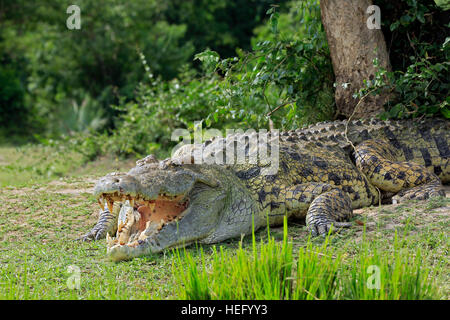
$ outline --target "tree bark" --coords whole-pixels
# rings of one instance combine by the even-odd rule
[[[322,22],[326,31],[335,77],[336,86],[335,97],[337,112],[337,116],[343,116],[347,118],[352,114],[359,100],[352,97],[363,85],[363,79],[373,79],[376,71],[372,61],[377,57],[380,66],[390,71],[391,67],[385,41],[381,29],[369,29],[367,21],[371,15],[366,13],[368,7],[373,4],[371,0],[320,0]],[[353,117],[358,118],[372,117],[382,111],[384,103],[390,98],[387,92],[376,96],[368,95],[360,104]]]

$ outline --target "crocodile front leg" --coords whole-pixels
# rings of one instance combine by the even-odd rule
[[[348,220],[352,215],[351,200],[346,193],[339,189],[333,189],[315,198],[311,204],[306,217],[306,224],[308,228],[313,236],[320,235],[326,235],[330,230],[331,226],[338,228],[351,227],[352,223],[341,221]]]
[[[332,227],[337,228],[349,227],[353,224],[348,222],[342,222],[352,217],[352,207],[349,195],[341,189],[326,183],[313,183],[301,184],[290,187],[286,190],[285,197],[286,209],[293,215],[299,217],[305,217],[306,212],[306,226],[313,236],[322,235],[326,235]]]
[[[98,220],[95,226],[89,232],[77,239],[77,240],[86,241],[105,239],[108,232],[112,236],[116,233],[117,229],[118,214],[120,210],[120,205],[114,204],[113,213],[110,213],[109,209],[105,206],[105,210],[100,210]]]

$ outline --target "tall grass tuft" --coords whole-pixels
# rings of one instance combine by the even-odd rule
[[[340,283],[342,287],[341,298],[371,300],[404,300],[427,299],[437,299],[440,295],[438,283],[431,265],[425,263],[420,246],[413,251],[407,247],[411,244],[401,240],[396,232],[393,245],[389,252],[383,251],[374,244],[364,239],[361,243],[359,253],[351,262],[341,276]],[[436,265],[435,270],[439,270],[439,265]]]
[[[410,249],[411,244],[396,235],[391,249],[387,252],[378,247],[377,242],[364,239],[356,249],[356,254],[348,256],[348,246],[331,247],[329,234],[319,246],[309,239],[305,246],[298,249],[298,254],[295,259],[292,243],[288,241],[286,220],[285,222],[283,240],[279,243],[268,233],[268,240],[257,245],[253,231],[251,248],[244,249],[241,241],[236,252],[219,247],[212,247],[212,254],[207,254],[200,248],[200,257],[194,257],[188,251],[175,249],[176,258],[172,266],[178,287],[178,298],[183,299],[319,299],[435,299],[442,297],[435,274],[439,272],[439,265],[433,267],[423,262],[421,248]]]
[[[250,251],[244,249],[241,241],[238,249],[235,254],[220,247],[218,251],[214,245],[209,261],[201,249],[200,267],[191,254],[184,251],[182,256],[179,250],[176,250],[177,258],[177,265],[173,265],[177,282],[185,285],[179,287],[179,297],[183,299],[285,299],[290,297],[292,286],[292,269],[294,261],[292,254],[292,244],[287,241],[287,227],[285,223],[284,237],[282,243],[278,243],[270,235],[267,243],[260,242],[259,250],[253,231],[252,246]]]
[[[329,248],[329,237],[327,237],[319,248],[315,248],[310,240],[305,247],[301,247],[298,252],[296,279],[296,285],[293,291],[292,299],[311,300],[328,299],[334,295],[336,290],[336,282],[338,274],[340,262],[342,261],[342,252],[335,252],[334,248]]]

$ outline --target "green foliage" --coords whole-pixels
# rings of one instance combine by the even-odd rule
[[[277,1],[269,0],[236,0],[232,1],[214,0],[171,0],[165,2],[167,6],[165,14],[169,23],[179,23],[187,26],[187,39],[192,42],[197,52],[203,51],[208,48],[212,48],[224,57],[230,57],[234,56],[236,52],[236,48],[247,50],[251,49],[251,45],[250,40],[253,35],[254,28],[260,25],[266,17],[265,13],[268,7],[273,3],[284,4],[286,0]]]
[[[143,83],[138,87],[136,100],[117,106],[117,110],[122,112],[116,123],[117,128],[105,142],[109,152],[113,152],[122,155],[133,155],[142,156],[150,153],[154,153],[165,156],[169,147],[174,145],[175,141],[171,141],[172,132],[178,128],[187,128],[193,130],[194,121],[206,118],[214,106],[218,102],[215,93],[218,89],[218,83],[215,77],[207,79],[197,79],[192,76],[195,71],[187,71],[181,74],[179,79],[174,79],[170,81],[163,81],[159,78],[155,78],[149,71],[148,76],[150,83]],[[142,55],[142,60],[145,66],[146,60]]]
[[[84,125],[67,126],[66,117],[73,117],[73,104],[83,104],[83,101],[90,101],[89,109],[106,117],[111,122],[115,112],[108,106],[118,102],[118,95],[130,99],[138,82],[143,78],[144,73],[138,58],[137,47],[151,57],[150,64],[153,69],[165,78],[170,78],[176,75],[178,68],[194,53],[191,43],[180,44],[186,32],[186,26],[170,24],[160,18],[161,6],[157,1],[138,0],[127,3],[125,8],[123,1],[112,0],[92,1],[75,1],[81,9],[81,30],[68,30],[65,23],[67,4],[52,0],[46,0],[37,4],[20,3],[19,8],[23,10],[22,14],[32,16],[32,20],[20,27],[14,18],[5,22],[6,27],[2,34],[3,40],[0,44],[8,56],[19,57],[25,61],[26,76],[22,85],[26,87],[27,103],[35,107],[41,119],[45,119],[48,133],[53,134],[68,133],[78,129],[84,130]],[[18,14],[18,20],[23,16]]]
[[[319,2],[315,0],[304,2],[293,2],[289,13],[278,13],[275,6],[268,10],[269,17],[267,25],[259,31],[262,35],[255,38],[254,48],[251,52],[238,51],[238,56],[229,58],[221,59],[218,52],[208,49],[195,55],[194,60],[201,62],[201,71],[196,71],[186,66],[175,79],[167,81],[153,74],[153,70],[147,61],[148,56],[143,53],[140,58],[147,73],[147,81],[143,81],[136,92],[136,100],[120,104],[115,108],[122,112],[115,124],[116,128],[107,142],[108,150],[123,155],[135,154],[139,156],[166,151],[176,143],[170,139],[172,132],[178,128],[193,129],[194,121],[203,121],[203,127],[212,127],[224,130],[228,128],[269,128],[270,119],[276,128],[291,129],[310,123],[333,118],[334,108],[332,68],[325,35],[320,20]],[[279,18],[284,20],[283,25],[278,25]],[[296,25],[302,26],[294,33]]]
[[[28,114],[23,106],[24,102],[24,90],[21,85],[19,77],[13,68],[10,68],[0,65],[0,114],[2,115],[0,118],[0,135],[3,135],[7,132],[11,132],[18,134],[20,129],[22,130],[26,129]]]
[[[72,104],[66,108],[63,112],[61,119],[62,128],[59,130],[62,132],[66,132],[73,135],[75,132],[80,133],[85,133],[91,131],[96,131],[104,127],[107,120],[104,116],[104,111],[100,106],[98,101],[92,99],[89,95],[85,95],[80,104],[75,100],[71,100]]]
[[[68,30],[66,24],[68,4],[57,0],[43,0],[37,3],[24,0],[12,1],[0,1],[0,62],[8,65],[7,69],[0,67],[0,78],[15,78],[5,89],[1,107],[7,112],[0,114],[0,122],[12,122],[7,115],[13,113],[22,119],[29,118],[37,123],[29,130],[42,136],[57,136],[61,134],[71,134],[86,128],[89,124],[74,124],[73,119],[76,113],[72,107],[74,103],[80,105],[89,100],[88,109],[94,114],[101,115],[103,127],[114,129],[114,120],[119,113],[110,106],[120,102],[133,100],[137,84],[144,79],[145,73],[140,63],[138,52],[143,52],[148,58],[148,64],[153,73],[165,81],[177,77],[182,66],[186,63],[192,64],[193,54],[209,46],[226,55],[233,54],[236,47],[249,47],[252,30],[264,17],[264,9],[267,5],[266,1],[242,1],[234,2],[191,0],[150,1],[140,0],[124,2],[117,0],[78,0],[70,3],[80,6],[81,12],[81,30]],[[13,128],[2,126],[5,135],[12,132]],[[21,89],[12,96],[8,95],[14,87]],[[96,120],[96,129],[103,129]]]
[[[449,105],[450,101],[448,94],[450,86],[448,81],[450,77],[449,66],[449,58],[450,48],[448,34],[448,15],[431,0],[421,1],[409,0],[401,2],[381,1],[374,1],[381,6],[384,23],[382,27],[390,53],[390,58],[393,71],[387,71],[380,68],[373,80],[367,80],[367,87],[360,92],[360,96],[369,91],[375,94],[382,90],[388,90],[393,94],[386,108],[386,112],[382,114],[382,118],[398,118],[428,116],[439,116],[450,117]]]
[[[221,94],[227,102],[206,119],[207,122],[223,117],[239,120],[239,125],[247,127],[267,127],[270,119],[277,128],[290,129],[299,127],[307,123],[311,123],[332,118],[334,112],[333,73],[325,33],[321,23],[319,1],[311,0],[291,3],[289,13],[278,14],[276,5],[268,10],[269,20],[267,24],[259,30],[254,42],[254,46],[251,52],[240,51],[238,57],[225,59],[218,62],[215,68],[225,76],[222,86],[223,90]],[[284,24],[278,24],[282,18]]]
[[[449,66],[448,62],[432,64],[429,58],[421,58],[408,66],[406,72],[399,71],[393,72],[389,72],[380,67],[372,81],[366,81],[366,87],[362,88],[358,94],[360,97],[367,93],[376,94],[382,91],[389,91],[393,94],[387,111],[381,114],[381,118],[385,119],[390,118],[403,118],[425,116],[429,116],[437,114],[450,119],[450,97],[448,93],[450,86],[447,79],[449,75],[448,70]],[[445,50],[448,50],[448,44]]]
[[[437,6],[438,6],[444,10],[449,10],[450,8],[450,1],[448,0],[434,0]]]
[[[284,0],[269,8],[267,1],[240,1],[232,2],[196,0],[172,0],[164,2],[141,0],[124,3],[118,0],[78,1],[81,9],[82,30],[68,30],[65,25],[66,4],[53,0],[42,0],[39,5],[23,0],[2,3],[0,38],[0,110],[1,135],[20,133],[38,140],[71,136],[74,142],[69,142],[89,158],[105,153],[142,156],[152,152],[165,156],[176,142],[170,139],[175,128],[192,129],[194,121],[203,121],[203,126],[224,130],[228,128],[263,128],[294,129],[307,124],[334,118],[334,77],[325,33],[322,25],[318,0],[293,1],[284,6]],[[380,70],[358,95],[386,90],[392,91],[392,98],[383,117],[414,117],[424,115],[449,115],[448,80],[448,19],[445,12],[431,0],[421,1],[410,0],[398,2],[379,0],[374,2],[382,8],[382,22],[393,71]]]

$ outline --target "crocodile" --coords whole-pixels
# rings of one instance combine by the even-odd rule
[[[215,243],[247,234],[262,227],[282,224],[285,217],[303,220],[312,236],[323,235],[350,227],[353,209],[375,205],[384,202],[399,202],[410,199],[423,199],[445,195],[442,184],[450,182],[450,121],[443,119],[427,118],[420,120],[381,120],[375,119],[323,122],[301,129],[277,133],[269,131],[267,139],[256,145],[251,143],[257,134],[238,133],[221,138],[212,138],[200,144],[190,144],[178,149],[172,157],[159,161],[152,155],[137,161],[136,166],[128,172],[113,172],[100,179],[93,189],[101,208],[98,222],[90,232],[83,236],[81,240],[107,239],[107,253],[112,261],[128,260],[138,256],[160,252],[166,249],[196,243]],[[225,159],[226,146],[240,147],[245,154],[244,161],[225,161],[221,164],[205,161],[201,165],[192,161],[196,150],[202,150],[204,159]],[[258,156],[256,161],[248,160],[263,146],[275,154],[275,144],[277,148],[278,170],[267,175],[268,160]]]

